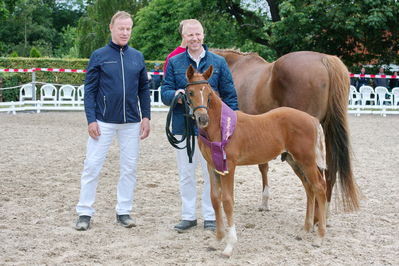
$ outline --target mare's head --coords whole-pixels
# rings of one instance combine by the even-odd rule
[[[186,77],[188,82],[186,86],[186,94],[190,108],[192,109],[196,120],[197,126],[200,128],[207,128],[209,120],[207,109],[208,111],[208,106],[211,99],[212,92],[213,92],[211,87],[208,83],[208,79],[212,76],[213,71],[213,67],[212,65],[202,74],[195,71],[191,64],[186,71]]]

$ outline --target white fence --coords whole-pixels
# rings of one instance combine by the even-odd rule
[[[37,100],[39,101],[26,100],[28,101],[10,102],[0,102],[0,112],[5,112],[9,113],[16,114],[16,112],[33,111],[39,113],[42,111],[84,111],[84,105],[83,101],[43,101]],[[353,114],[357,116],[364,114],[373,114],[385,116],[388,115],[399,114],[399,106],[394,106],[386,105],[388,106],[362,105],[348,105],[348,113]],[[159,91],[152,91],[151,104],[151,111],[168,111],[169,107],[163,105],[159,96],[157,102],[153,101],[153,97],[154,93],[159,93]]]
[[[383,116],[390,115],[395,115],[399,114],[399,106],[395,106],[385,105],[382,106],[378,105],[362,105],[358,104],[360,105],[348,105],[348,112],[349,114],[353,114],[357,116],[359,116],[362,114],[374,114]]]
[[[45,90],[40,90],[40,100],[33,100],[32,94],[36,91],[30,84],[26,84],[21,87],[20,99],[22,100],[14,102],[0,102],[0,112],[5,112],[15,114],[22,111],[33,111],[39,113],[42,111],[80,111],[84,110],[83,93],[83,86],[67,86],[75,87],[76,91],[71,98],[64,99],[65,94],[60,93],[62,87],[67,85],[63,85],[58,89],[54,87],[52,92],[47,96]],[[366,97],[352,88],[351,89],[348,101],[348,113],[358,116],[364,114],[375,114],[384,116],[388,115],[399,114],[399,103],[395,94],[389,93],[390,101],[386,102],[381,101],[379,96],[377,97],[373,90],[368,101],[363,98]],[[156,90],[150,90],[151,94],[151,111],[168,111],[169,107],[162,105],[160,93],[160,87]],[[27,92],[31,92],[29,96],[22,93],[24,86],[30,86],[25,88]],[[82,94],[78,93],[80,88]],[[48,86],[53,84],[44,84]]]
[[[42,111],[80,111],[84,110],[84,106],[83,97],[79,97],[78,93],[74,94],[72,99],[63,99],[60,95],[59,90],[56,90],[46,95],[43,89],[40,93],[40,100],[32,100],[32,94],[31,92],[28,99],[23,93],[20,93],[20,101],[10,102],[0,102],[0,112],[5,112],[15,114],[22,111],[34,111],[38,113]],[[156,90],[150,90],[151,106],[151,111],[167,111],[170,109],[162,104],[160,93],[160,87]],[[26,91],[30,91],[31,87]],[[46,85],[52,85],[51,83]],[[23,85],[21,91],[23,90]]]

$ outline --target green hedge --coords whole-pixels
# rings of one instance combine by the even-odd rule
[[[0,68],[9,69],[18,69],[41,68],[53,68],[76,69],[86,69],[88,63],[88,59],[78,59],[42,58],[34,58],[12,57],[0,57]],[[80,85],[84,83],[85,74],[83,73],[48,72],[36,71],[36,82],[42,82],[60,84],[65,84]],[[32,73],[10,73],[0,72],[0,75],[3,79],[3,87],[11,87],[21,85],[32,81]],[[3,97],[3,101],[13,101],[18,100],[19,94],[19,88],[15,89],[7,90],[2,91]],[[152,70],[155,63],[163,63],[163,61],[146,61],[146,66],[148,71]],[[38,93],[37,97],[39,97],[40,90]],[[36,87],[40,88],[40,85]]]

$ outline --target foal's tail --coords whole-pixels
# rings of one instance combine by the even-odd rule
[[[332,192],[337,176],[339,176],[341,196],[344,209],[348,211],[356,210],[360,207],[359,198],[360,192],[354,178],[351,163],[351,157],[352,153],[348,134],[347,111],[348,100],[350,80],[349,79],[349,73],[346,67],[338,57],[326,55],[322,58],[322,62],[325,66],[329,74],[330,84],[328,106],[326,116],[322,122],[325,134],[327,155],[327,169],[326,173],[327,189],[327,195],[328,201],[330,201]]]
[[[326,154],[325,141],[325,137],[323,129],[321,125],[317,119],[317,132],[316,151],[316,163],[320,170],[326,170],[327,167],[326,162]]]

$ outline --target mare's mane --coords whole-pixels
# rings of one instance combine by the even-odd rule
[[[236,49],[228,48],[230,49],[223,49],[213,48],[209,50],[212,52],[217,52],[232,53],[245,56],[250,55],[255,55],[259,56],[258,53],[254,52],[242,52]]]
[[[223,49],[211,48],[210,51],[223,56],[225,57],[229,55],[230,54],[237,55],[245,57],[248,57],[255,58],[267,63],[267,61],[260,56],[259,55],[258,53],[254,52],[242,52],[236,49],[231,49],[233,48],[227,49]]]

